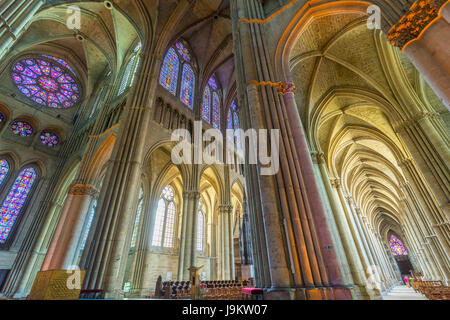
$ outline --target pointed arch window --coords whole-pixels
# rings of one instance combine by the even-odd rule
[[[400,239],[396,236],[392,234],[390,238],[389,243],[391,250],[394,255],[407,255],[407,251],[404,245]]]
[[[220,117],[221,111],[220,92],[218,84],[216,78],[212,75],[208,82],[208,83],[205,87],[203,95],[203,99],[201,111],[202,117],[204,120],[213,125],[213,127],[220,130]]]
[[[130,60],[129,60],[124,72],[121,83],[119,88],[118,95],[120,95],[128,89],[133,83],[136,73],[138,67],[140,62],[140,56],[139,56],[142,45],[140,41],[135,47],[132,52],[132,54]]]
[[[93,224],[93,222],[97,212],[99,194],[97,194],[97,196],[92,202],[91,208],[90,209],[88,213],[87,220],[82,234],[80,250],[79,251],[79,259],[80,259],[85,248],[89,234]],[[104,176],[103,176],[100,181],[99,185],[98,186],[98,190],[101,190],[103,185],[104,180]]]
[[[175,222],[176,208],[174,194],[172,187],[168,186],[163,189],[157,206],[154,229],[152,242],[152,246],[156,247],[173,248],[174,246],[174,226]]]
[[[37,177],[36,169],[30,167],[22,170],[15,181],[2,205],[0,209],[0,244],[4,244],[7,240],[26,200]]]
[[[204,232],[205,218],[204,207],[201,201],[199,201],[199,205],[197,223],[197,246],[196,244],[197,251],[202,252],[204,251]]]
[[[180,100],[191,109],[193,108],[194,88],[195,80],[195,76],[192,67],[188,64],[184,64],[183,68],[182,79],[180,96]]]
[[[177,89],[180,85],[179,95],[181,103],[182,102],[191,109],[193,108],[195,87],[195,78],[196,78],[193,66],[192,57],[187,45],[184,41],[178,41],[168,50],[164,59],[161,69],[159,83],[163,87],[174,95],[177,95]]]
[[[178,77],[180,62],[177,54],[173,48],[170,48],[167,53],[164,59],[162,69],[161,68],[159,83],[167,90],[174,95],[176,94]]]
[[[240,128],[240,122],[238,112],[238,108],[235,100],[234,99],[228,110],[227,117],[227,129],[235,130],[239,130]],[[236,146],[241,149],[241,136],[237,134],[234,133],[233,135],[228,135],[229,140],[234,140],[234,137],[236,137]]]
[[[211,122],[211,91],[209,87],[210,86],[206,86],[203,95],[203,99],[202,104],[201,115],[203,119],[209,123]]]
[[[143,190],[141,186],[139,196],[138,205],[136,213],[135,222],[134,224],[130,248],[133,249],[136,247],[137,238],[140,221],[143,208],[144,196]]]
[[[83,235],[81,244],[80,249],[80,256],[83,250],[84,250],[89,233],[90,229],[91,229],[92,225],[95,215],[98,203],[98,199],[94,199],[91,208],[89,212],[88,218],[85,229]]]
[[[9,163],[4,159],[0,159],[0,185],[2,184],[8,173],[10,168],[9,165]]]

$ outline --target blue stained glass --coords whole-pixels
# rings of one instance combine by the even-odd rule
[[[61,65],[68,69],[70,71],[74,74],[75,74],[74,70],[62,59],[47,55],[40,55],[42,56],[53,60],[57,62]]]
[[[170,92],[175,95],[176,93],[178,77],[179,69],[179,59],[174,49],[170,48],[167,53],[163,62],[162,66],[159,80],[160,84]]]
[[[179,53],[183,58],[185,61],[189,62],[191,61],[191,57],[189,51],[186,47],[182,42],[177,42],[175,45]]]
[[[0,186],[2,183],[9,171],[9,165],[7,161],[2,159],[0,161]]]
[[[240,128],[240,124],[239,119],[237,112],[234,112],[233,115],[234,129],[236,130]]]
[[[4,121],[5,117],[1,112],[0,115],[0,123]]]
[[[231,107],[228,111],[227,116],[227,129],[233,129],[233,123],[232,114]]]
[[[193,108],[194,87],[195,83],[195,76],[191,66],[185,63],[183,67],[182,78],[180,97],[180,100],[191,109]]]
[[[0,243],[4,243],[6,242],[11,231],[28,196],[32,186],[37,176],[36,172],[34,168],[26,168],[20,172],[9,192],[0,209]]]
[[[215,92],[213,93],[212,108],[212,123],[214,128],[219,129],[220,129],[220,111],[221,107],[220,106],[220,102],[218,94]]]
[[[233,102],[231,104],[231,108],[233,111],[237,111],[237,106],[235,100],[233,100]]]
[[[209,80],[208,83],[209,85],[214,91],[218,89],[217,83],[215,78],[214,77],[213,75]]]
[[[59,140],[58,136],[52,133],[47,131],[43,131],[40,136],[40,140],[42,144],[47,146],[50,147],[54,147],[59,144]]]
[[[236,111],[234,112],[233,113],[233,118],[234,126],[234,130],[236,130],[240,129],[240,124],[239,117]],[[236,144],[238,148],[241,148],[242,144],[241,143],[241,135],[237,134],[236,137]]]
[[[211,119],[211,94],[210,90],[208,86],[206,86],[204,91],[203,98],[201,113],[202,118],[209,123],[210,123]]]
[[[52,60],[52,62],[41,59],[26,59],[16,63],[13,69],[12,78],[20,92],[36,103],[53,108],[66,108],[75,104],[80,99],[78,87],[74,78],[70,75],[65,70],[73,71],[64,60],[49,56],[41,55]],[[61,94],[66,96],[70,102],[60,100]]]
[[[26,137],[26,136],[30,136],[33,132],[33,130],[32,126],[28,123],[24,121],[13,121],[15,122],[11,123],[10,128],[13,133],[13,134]]]
[[[391,235],[389,243],[390,245],[391,250],[394,255],[407,255],[407,251],[402,242],[399,238],[394,235]]]

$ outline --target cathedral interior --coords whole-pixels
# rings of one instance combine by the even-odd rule
[[[450,117],[450,3],[442,0],[119,0],[102,1],[0,0],[0,299],[27,299],[41,277],[49,272],[79,269],[84,274],[80,293],[100,292],[107,299],[172,297],[187,290],[194,271],[213,297],[227,299],[219,291],[233,292],[233,286],[249,285],[262,290],[264,299],[301,300],[379,300],[404,283],[431,298],[450,299],[450,172],[449,133]],[[194,137],[214,128],[232,143],[223,145],[221,152],[231,155],[231,161],[176,163],[173,156],[177,145],[172,136],[177,132],[190,133],[189,147],[196,151],[206,143]],[[263,174],[268,162],[249,163],[249,129],[265,134],[276,129],[280,142],[269,150],[279,160],[279,169],[272,174]],[[227,137],[227,130],[245,133]],[[426,282],[438,289],[423,289]]]

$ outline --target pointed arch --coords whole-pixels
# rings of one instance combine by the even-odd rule
[[[183,65],[182,78],[180,96],[180,100],[187,106],[192,109],[193,107],[194,96],[195,80],[195,76],[194,72],[192,68],[189,64],[186,63]]]
[[[159,82],[167,90],[174,95],[176,94],[180,64],[178,56],[173,48],[170,48],[167,52],[163,62],[163,65],[161,69]]]
[[[0,244],[6,243],[10,234],[29,195],[32,187],[37,177],[37,171],[32,167],[27,167],[20,172],[4,201],[0,209]]]
[[[10,166],[7,160],[5,159],[0,159],[0,185],[2,184],[9,172],[10,168]]]
[[[203,99],[201,113],[202,118],[209,123],[211,122],[211,91],[209,87],[210,86],[206,86],[204,90],[203,97]]]
[[[221,106],[219,96],[216,91],[213,93],[212,106],[212,123],[213,127],[220,130],[220,120]]]

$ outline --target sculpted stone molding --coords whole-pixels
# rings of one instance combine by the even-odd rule
[[[336,178],[337,179],[330,179],[330,181],[331,185],[335,188],[339,188],[340,186],[340,179]]]
[[[324,153],[320,152],[319,152],[313,151],[315,152],[311,152],[311,155],[313,163],[317,164],[321,164],[324,163]]]
[[[417,0],[392,28],[389,30],[387,40],[393,45],[402,49],[403,50],[406,45],[419,38],[422,32],[433,22],[439,17],[439,9],[449,0]]]
[[[277,89],[278,94],[283,95],[285,95],[289,93],[295,93],[296,89],[294,83],[292,82],[284,82],[280,81],[276,82],[268,81],[260,81],[252,80],[247,83],[249,84],[254,84],[257,86],[266,86],[266,85],[274,87]]]
[[[69,191],[69,194],[74,195],[82,196],[85,195],[95,196],[96,195],[98,191],[92,186],[94,185],[86,184],[75,184],[73,185],[72,185]]]

